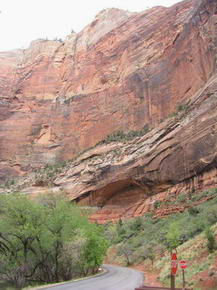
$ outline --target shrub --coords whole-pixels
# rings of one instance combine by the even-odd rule
[[[98,143],[99,144],[107,143],[116,142],[120,141],[121,142],[129,141],[137,137],[140,137],[148,133],[150,130],[146,125],[143,129],[136,131],[132,130],[127,132],[126,133],[120,130],[115,132],[110,135],[109,135],[103,140]]]
[[[135,217],[137,218],[133,219],[133,221],[130,228],[132,229],[130,230],[136,231],[140,231],[142,228],[143,221],[142,217]]]
[[[195,216],[199,213],[199,209],[195,207],[192,207],[188,209],[189,216],[190,215]]]
[[[158,209],[161,205],[163,203],[159,200],[158,200],[154,202],[154,209]]]
[[[188,105],[186,104],[179,104],[177,107],[177,111],[180,112],[186,111],[188,109]]]
[[[185,193],[182,193],[178,195],[177,200],[178,203],[183,202],[185,202],[187,197]]]
[[[216,250],[217,247],[215,239],[215,236],[210,227],[206,229],[205,234],[207,241],[207,248],[210,253],[211,253],[215,250]]]

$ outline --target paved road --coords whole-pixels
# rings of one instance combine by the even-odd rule
[[[134,270],[129,268],[120,267],[105,265],[103,266],[108,272],[102,275],[95,277],[75,282],[70,282],[57,286],[50,287],[43,289],[60,290],[70,290],[68,289],[77,290],[133,290],[137,287],[143,285],[143,273]]]

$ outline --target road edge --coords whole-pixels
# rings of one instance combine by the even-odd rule
[[[67,281],[66,282],[62,282],[49,284],[44,285],[35,287],[26,287],[22,289],[24,290],[36,290],[49,288],[57,286],[59,286],[70,283],[74,282],[81,281],[91,278],[95,278],[96,277],[106,275],[104,274],[108,273],[108,271],[103,265],[102,267],[103,271],[94,275],[89,276],[76,279]]]

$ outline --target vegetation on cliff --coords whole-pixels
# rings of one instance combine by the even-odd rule
[[[7,196],[2,196],[0,200],[1,204],[0,239],[0,278],[3,280],[13,281],[18,288],[22,288],[26,284],[31,282],[44,283],[57,282],[71,279],[77,277],[85,276],[89,274],[96,273],[103,260],[107,247],[107,243],[102,234],[101,230],[97,225],[89,223],[86,217],[82,215],[79,209],[60,196],[55,197],[51,196],[44,197],[37,201],[33,201],[22,195],[11,195]]]
[[[113,142],[126,142],[135,139],[136,137],[140,137],[145,135],[146,134],[151,130],[148,126],[144,126],[141,130],[133,130],[126,132],[124,132],[120,130],[115,132],[111,134],[106,136],[106,138],[98,143],[99,144],[107,144]]]
[[[108,254],[109,258],[109,262],[114,262],[126,265],[141,264],[150,263],[149,268],[155,266],[156,269],[160,269],[160,273],[159,277],[162,282],[167,283],[169,276],[169,254],[172,249],[179,249],[200,235],[202,235],[203,241],[203,249],[209,256],[211,260],[206,260],[206,264],[202,268],[198,267],[196,268],[192,261],[194,254],[192,253],[187,256],[190,265],[189,269],[188,282],[192,285],[192,277],[204,269],[208,270],[213,260],[217,255],[216,232],[216,228],[212,228],[217,222],[217,196],[215,198],[197,206],[190,208],[183,213],[173,214],[163,219],[153,218],[153,214],[147,214],[143,216],[128,220],[121,220],[116,224],[107,224],[105,230],[105,234],[107,238],[113,241],[113,245],[110,249]],[[163,263],[156,263],[164,259],[168,266],[165,268]],[[202,194],[207,196],[207,191]],[[183,256],[182,258],[187,258]],[[217,285],[217,277],[216,282]]]

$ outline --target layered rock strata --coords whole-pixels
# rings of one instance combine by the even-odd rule
[[[156,215],[161,217],[176,212],[181,212],[190,207],[213,197],[211,196],[196,198],[197,202],[193,203],[175,203],[179,195],[183,195],[190,201],[192,197],[205,190],[217,187],[217,79],[215,74],[204,87],[190,99],[187,107],[174,116],[169,118],[143,136],[135,138],[130,141],[104,143],[86,151],[74,160],[67,163],[57,174],[51,187],[45,186],[46,178],[39,179],[33,174],[14,185],[14,189],[33,195],[49,192],[66,192],[70,200],[75,201],[82,206],[97,209],[96,213],[91,216],[91,220],[103,223],[110,221],[116,221],[122,218],[135,217],[154,210]],[[168,203],[168,206],[156,211],[155,202]],[[49,174],[45,169],[44,175]]]
[[[92,146],[113,132],[119,130],[126,131],[140,129],[145,126],[153,127],[174,111],[181,104],[187,102],[192,95],[207,82],[215,70],[216,55],[215,51],[216,37],[216,1],[184,1],[170,8],[156,7],[140,13],[131,13],[117,9],[107,9],[98,14],[93,22],[78,34],[72,33],[64,42],[58,41],[39,40],[32,43],[28,49],[0,54],[0,179],[10,176],[20,175],[49,163],[53,163],[71,158],[84,149]]]
[[[172,200],[181,193],[189,194],[216,186],[217,182],[217,112],[217,80],[216,73],[217,17],[216,0],[202,0],[200,1],[185,1],[168,8],[158,7],[139,13],[131,13],[115,9],[108,9],[101,12],[91,24],[78,34],[74,33],[67,37],[66,42],[41,40],[32,43],[29,49],[0,53],[0,180],[3,181],[9,177],[23,175],[46,164],[54,164],[62,160],[68,160],[81,151],[95,145],[109,134],[119,130],[126,132],[143,128],[149,128],[149,132],[142,137],[126,142],[105,143],[90,149],[68,164],[53,182],[53,190],[66,192],[71,199],[85,206],[98,207],[98,212],[91,217],[93,221],[104,222],[125,217],[138,216],[152,209],[156,201]],[[43,192],[51,189],[37,187],[33,176],[28,182],[24,182],[20,189],[27,193]],[[156,213],[162,216],[174,211],[183,211],[183,206]]]
[[[159,126],[148,133],[143,137],[139,137],[127,143],[112,143],[108,145],[100,145],[82,155],[72,163],[68,169],[55,180],[55,185],[67,192],[71,200],[76,200],[79,204],[87,206],[99,206],[99,212],[92,216],[92,220],[96,220],[103,223],[109,220],[117,220],[122,217],[138,216],[153,210],[156,201],[175,200],[178,195],[184,193],[188,196],[217,186],[217,78],[213,77],[207,86],[192,98],[187,108],[175,116],[165,121]],[[158,214],[162,216],[172,212],[183,211],[185,207],[174,207]]]

